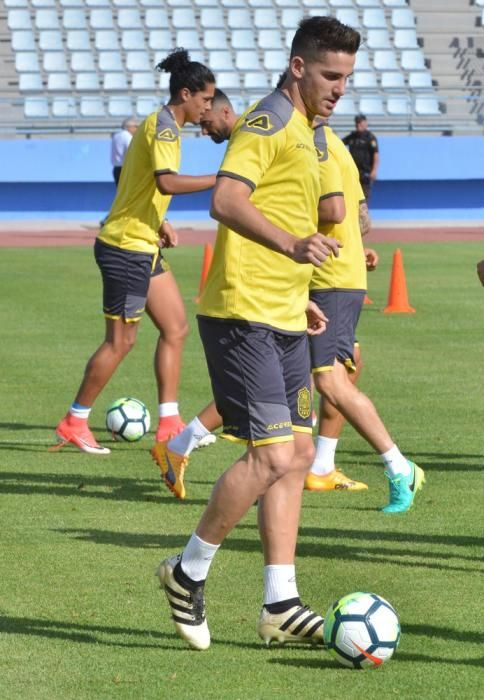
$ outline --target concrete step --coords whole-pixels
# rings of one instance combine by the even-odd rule
[[[420,33],[449,33],[453,32],[458,33],[476,33],[478,30],[476,22],[481,13],[475,12],[476,13],[467,11],[455,12],[446,11],[434,12],[428,12],[422,11],[417,14],[417,31]]]

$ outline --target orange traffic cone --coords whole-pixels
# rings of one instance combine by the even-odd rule
[[[374,303],[368,296],[366,293],[363,302],[364,305],[370,305]]]
[[[406,280],[404,271],[402,254],[399,248],[394,253],[390,287],[387,305],[383,311],[385,313],[413,313],[417,310],[410,306],[408,299]]]
[[[208,274],[211,264],[213,256],[213,249],[211,244],[207,243],[204,247],[204,253],[203,257],[201,274],[198,294],[196,298],[195,297],[195,302],[198,303],[200,299]]]

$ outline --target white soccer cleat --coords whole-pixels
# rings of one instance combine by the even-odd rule
[[[156,572],[161,586],[164,590],[169,604],[176,631],[181,638],[188,642],[191,648],[197,650],[207,650],[210,645],[210,634],[205,616],[205,606],[203,584],[192,590],[188,589],[177,581],[174,574],[174,569],[181,559],[181,555],[176,555],[161,562]]]
[[[275,614],[271,613],[263,606],[257,628],[259,636],[263,639],[268,647],[273,640],[280,643],[289,642],[293,642],[314,644],[324,644],[323,635],[323,625],[324,621],[322,617],[308,608],[307,606],[296,605],[284,612]]]

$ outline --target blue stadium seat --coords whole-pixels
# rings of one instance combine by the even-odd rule
[[[256,71],[261,69],[258,56],[256,52],[247,50],[236,50],[236,68],[240,71]]]
[[[60,30],[41,30],[38,35],[39,37],[39,48],[44,51],[63,51],[64,47],[63,48],[62,34]]]
[[[52,100],[52,116],[56,118],[72,119],[78,117],[76,102],[76,100],[72,97],[65,96],[67,97],[54,97]]]
[[[272,5],[272,0],[247,0],[249,6],[256,8],[262,8],[266,7],[268,8],[272,8],[273,4]]]
[[[391,89],[395,90],[400,89],[406,89],[405,80],[404,74],[399,71],[383,71],[380,77],[381,87],[386,90]]]
[[[261,29],[266,28],[270,29],[278,26],[277,14],[274,8],[268,8],[256,8],[254,14],[254,27]]]
[[[138,7],[138,3],[137,0],[111,0],[114,7]]]
[[[49,9],[39,9],[35,14],[34,22],[36,27],[38,30],[47,29],[60,29],[60,25],[57,13],[57,10]]]
[[[425,61],[423,53],[420,49],[418,50],[402,50],[400,59],[401,63],[401,67],[405,70],[426,70]]]
[[[132,74],[131,79],[131,86],[132,90],[144,90],[153,92],[156,90],[154,72],[137,72]]]
[[[11,39],[12,49],[15,51],[31,51],[35,49],[35,38],[34,34],[32,30],[15,30],[11,32]]]
[[[344,7],[348,8],[353,7],[353,3],[352,0],[327,0],[329,1],[329,5],[333,8],[344,8]]]
[[[163,30],[150,30],[149,34],[148,45],[150,49],[155,50],[165,50],[168,54],[174,47],[171,33],[168,29]]]
[[[81,117],[90,118],[105,118],[106,114],[104,103],[102,98],[97,96],[81,96],[80,101],[80,113]]]
[[[86,29],[87,25],[86,18],[84,10],[79,9],[75,8],[67,8],[63,13],[62,18],[62,22],[65,29]]]
[[[379,7],[377,8],[367,8],[363,10],[363,26],[369,29],[371,28],[378,29],[387,29],[387,24],[384,11]]]
[[[174,7],[172,14],[172,22],[174,27],[178,29],[194,29],[197,27],[195,15],[192,7]]]
[[[284,8],[281,13],[281,24],[283,28],[288,29],[296,29],[299,22],[303,16],[303,12],[299,9],[293,8]]]
[[[7,8],[27,8],[29,7],[28,0],[4,0],[5,6]]]
[[[95,47],[98,51],[101,50],[115,50],[119,49],[119,44],[118,35],[115,30],[97,30],[95,33]]]
[[[153,67],[149,58],[148,54],[144,51],[127,51],[126,54],[126,69],[130,72],[147,72],[151,73]]]
[[[389,70],[392,71],[399,70],[399,65],[398,65],[395,53],[392,48],[389,50],[375,50],[373,54],[373,64],[375,69],[381,71]]]
[[[37,54],[36,52],[18,52],[15,56],[15,68],[17,72],[22,73],[32,73],[39,72],[40,70]]]
[[[285,33],[285,45],[286,49],[290,50],[295,33],[296,29],[287,29]]]
[[[352,94],[347,93],[339,99],[333,113],[341,116],[350,115],[354,116],[357,112],[356,106]]]
[[[389,8],[396,7],[408,7],[408,0],[382,0],[384,6]]]
[[[43,97],[26,97],[24,103],[24,116],[27,118],[49,118],[49,109],[48,102],[47,98]]]
[[[238,49],[250,49],[254,50],[257,48],[255,43],[253,31],[244,29],[234,29],[231,34],[229,40],[233,48]]]
[[[41,7],[46,7],[55,8],[56,4],[55,0],[31,0],[32,7],[36,8]]]
[[[415,29],[396,29],[394,32],[394,37],[393,42],[395,47],[399,49],[419,49],[417,34]]]
[[[93,9],[90,14],[90,18],[89,22],[92,29],[114,29],[114,24],[113,17],[111,9],[103,8],[99,9]]]
[[[120,52],[116,51],[103,51],[98,54],[99,67],[100,71],[124,72],[124,67],[122,61]]]
[[[109,7],[111,6],[110,0],[84,0],[86,5],[90,8]]]
[[[228,8],[245,8],[246,6],[246,0],[219,0],[221,1],[221,5]]]
[[[77,91],[98,92],[100,87],[98,77],[96,73],[92,72],[86,73],[77,73],[75,81],[75,87]]]
[[[380,7],[381,5],[381,0],[354,0],[355,4],[359,7]]]
[[[19,76],[19,88],[20,92],[43,92],[44,88],[42,78],[40,73],[21,73]]]
[[[415,16],[412,9],[408,8],[397,8],[392,10],[391,19],[391,23],[394,28],[397,29],[415,28]]]
[[[392,47],[392,43],[390,39],[390,35],[388,29],[367,29],[367,37],[366,44],[369,48],[373,50],[384,49],[388,49]]]
[[[410,116],[412,111],[411,108],[411,104],[408,98],[404,95],[387,95],[386,100],[386,110],[389,115],[394,116]]]
[[[170,77],[169,74],[165,73],[160,73],[159,78],[159,86],[160,90],[165,92],[168,91],[169,87],[169,81]]]
[[[176,34],[176,46],[183,47],[188,50],[195,49],[201,50],[201,45],[198,33],[196,30],[190,29],[183,30],[178,30]]]
[[[160,99],[155,96],[139,96],[136,101],[136,115],[143,118],[147,117],[151,113],[158,111],[160,104]]]
[[[203,41],[205,49],[212,50],[226,50],[228,47],[226,34],[217,29],[206,29],[203,34]]]
[[[277,29],[261,29],[258,33],[258,38],[257,42],[259,47],[262,49],[282,49],[283,47],[281,40],[281,32]]]
[[[150,8],[146,10],[145,17],[145,26],[149,29],[158,29],[167,30],[169,26],[168,16],[166,10],[163,8]]]
[[[158,0],[139,0],[139,3],[141,7],[147,7],[151,8],[154,7],[159,8],[160,6],[160,1]]]
[[[320,10],[321,15],[326,15],[329,9],[328,4],[328,0],[302,0],[303,7],[311,8],[315,8]]]
[[[277,7],[284,8],[288,8],[292,7],[299,8],[299,0],[274,0],[274,2]]]
[[[194,0],[194,2],[195,6],[200,7],[218,7],[218,0]]]
[[[431,73],[427,71],[410,71],[408,74],[408,84],[411,90],[428,90],[433,88],[432,79]]]
[[[71,83],[69,74],[67,73],[51,73],[48,75],[47,86],[47,92],[61,91],[65,92],[71,90]]]
[[[240,77],[239,72],[219,72],[217,75],[217,85],[220,89],[225,90],[240,90]]]
[[[208,52],[208,64],[211,69],[215,72],[226,70],[232,70],[234,69],[231,52],[226,50],[216,51],[218,50],[212,50]]]
[[[265,90],[269,90],[269,85],[266,73],[258,71],[260,72],[246,72],[244,76],[244,88],[250,90],[258,89]]]
[[[7,16],[8,18],[7,22],[9,30],[31,30],[32,26],[31,20],[31,16],[29,10],[21,9],[10,9]]]
[[[94,61],[93,54],[87,51],[75,51],[70,54],[71,70],[75,72],[94,72],[96,68]]]
[[[110,96],[108,102],[108,114],[113,117],[126,117],[131,116],[133,109],[130,97],[124,96]]]
[[[385,110],[382,98],[378,95],[368,94],[360,97],[359,102],[359,112],[365,114],[365,115],[380,116],[385,114]]]
[[[75,8],[84,7],[84,3],[83,0],[59,0],[60,6],[63,8]]]
[[[126,29],[122,31],[121,38],[121,47],[125,50],[146,50],[143,32],[135,30]],[[165,39],[167,34],[170,38],[171,43],[171,33],[165,31]],[[156,32],[157,35],[160,34],[163,36],[163,32]]]
[[[286,51],[272,50],[264,50],[264,57],[263,61],[265,69],[271,71],[283,71],[287,68],[288,64],[289,58]]]
[[[227,23],[229,28],[234,29],[238,29],[244,27],[251,26],[252,23],[251,16],[247,8],[229,8],[227,16]]]
[[[336,18],[341,22],[356,29],[359,29],[361,25],[358,12],[354,7],[342,7],[337,9],[336,14]]]
[[[191,0],[166,0],[166,4],[171,7],[192,7],[192,3]]]
[[[223,13],[220,8],[202,8],[200,15],[200,22],[202,27],[206,29],[225,29],[225,23]]]
[[[58,52],[43,52],[43,67],[44,71],[49,72],[67,72],[68,68],[66,60],[64,53]]]
[[[103,87],[105,91],[125,91],[128,89],[128,85],[126,75],[123,73],[103,73]]]
[[[138,29],[138,30],[143,28],[143,24],[141,18],[139,10],[134,8],[122,8],[118,10],[117,25],[122,29],[129,29],[133,30]]]
[[[365,49],[361,49],[356,53],[355,66],[355,70],[371,70],[372,68],[368,51]]]
[[[66,46],[69,51],[82,50],[90,50],[90,33],[86,30],[68,30],[66,34]]]
[[[352,85],[356,90],[360,90],[377,89],[378,85],[376,76],[374,72],[366,71],[355,71],[352,77]]]
[[[441,112],[438,100],[435,95],[424,95],[420,96],[415,96],[415,114],[422,116],[436,116],[442,113]]]

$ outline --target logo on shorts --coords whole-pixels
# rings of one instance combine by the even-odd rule
[[[298,391],[297,405],[298,413],[301,418],[306,419],[311,415],[311,393],[307,387],[304,387]]]

